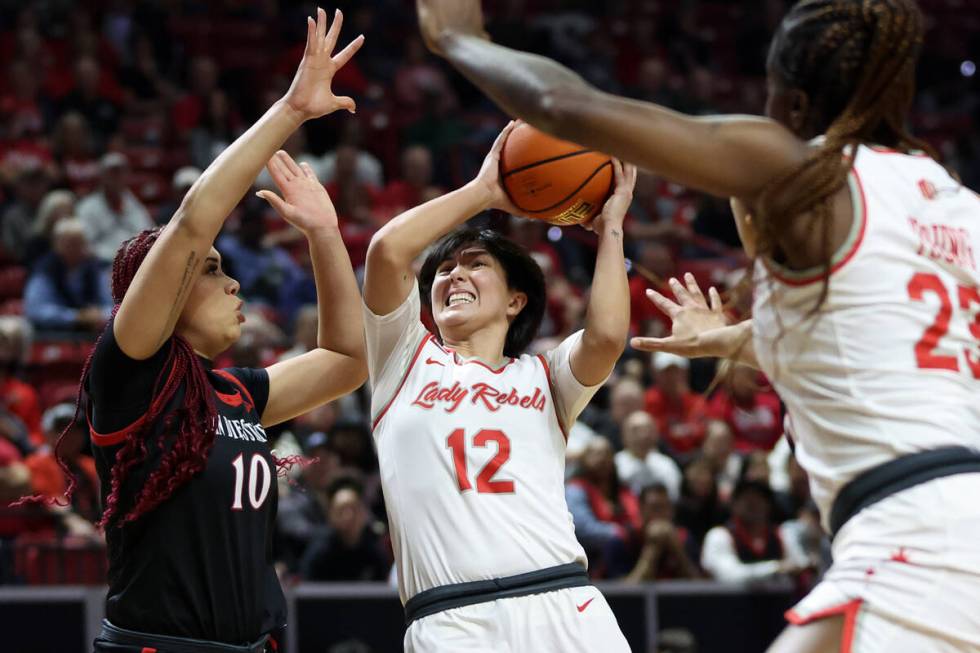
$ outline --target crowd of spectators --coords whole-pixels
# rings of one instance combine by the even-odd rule
[[[112,309],[106,272],[120,242],[145,228],[166,223],[202,170],[285,89],[299,56],[307,2],[164,2],[54,2],[0,4],[0,505],[32,491],[58,497],[67,481],[52,457],[52,442],[72,419],[80,366]],[[780,401],[763,377],[749,368],[628,351],[614,375],[570,431],[567,464],[567,502],[594,576],[631,582],[699,577],[746,583],[782,575],[808,585],[827,564],[827,549],[803,474],[786,445]],[[505,120],[477,91],[426,52],[416,33],[413,1],[360,0],[338,3],[347,13],[346,34],[365,33],[366,46],[335,80],[335,91],[357,98],[357,115],[334,115],[300,129],[283,148],[310,164],[331,193],[358,275],[371,234],[391,217],[468,180]],[[786,2],[733,3],[720,0],[488,0],[489,30],[500,43],[556,57],[601,88],[695,113],[762,112],[766,45]],[[275,429],[278,454],[301,453],[317,460],[282,483],[277,548],[283,577],[312,580],[385,580],[391,576],[391,554],[364,389]],[[305,242],[254,199],[245,199],[216,242],[249,307],[242,338],[217,364],[263,366],[315,347],[315,291]],[[627,223],[633,334],[662,335],[671,325],[643,295],[650,285],[669,295],[664,279],[687,272],[728,292],[736,287],[745,264],[726,204],[642,173]],[[968,186],[980,187],[978,108],[968,34],[980,21],[980,13],[954,0],[923,1],[930,18],[913,126],[935,144]],[[545,349],[581,327],[594,250],[591,234],[498,215],[479,217],[529,249],[546,273],[549,306],[535,350]],[[83,423],[68,432],[62,451],[80,486],[71,505],[40,511],[0,511],[0,582],[52,582],[14,552],[19,541],[45,533],[98,548],[98,490]],[[744,311],[744,297],[730,293],[733,313]],[[255,186],[272,184],[264,173]]]

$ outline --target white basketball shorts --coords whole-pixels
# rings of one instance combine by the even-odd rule
[[[980,474],[970,473],[936,479],[900,492],[862,510],[845,524],[833,542],[834,562],[822,581],[785,616],[792,624],[804,624],[833,614],[845,616],[841,653],[980,653]]]
[[[592,586],[582,586],[520,597],[503,599],[447,610],[418,619],[410,624],[404,639],[405,653],[628,653],[630,649],[609,606],[599,590]]]

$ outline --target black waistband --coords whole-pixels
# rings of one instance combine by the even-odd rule
[[[584,567],[578,563],[570,563],[517,575],[481,581],[468,582],[436,587],[416,594],[405,605],[406,624],[410,624],[414,620],[449,609],[507,598],[512,598],[562,589],[589,585],[589,579]]]
[[[138,646],[146,648],[157,649],[162,653],[266,653],[269,636],[264,636],[254,643],[240,646],[224,644],[216,642],[144,633],[120,628],[113,625],[107,620],[103,620],[99,639],[110,643]]]
[[[863,509],[897,492],[934,479],[957,474],[980,472],[980,451],[960,446],[951,446],[910,454],[871,469],[858,476],[844,486],[833,502],[830,517],[831,538],[835,536],[848,520]]]

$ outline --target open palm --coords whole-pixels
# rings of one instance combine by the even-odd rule
[[[308,17],[308,29],[306,45],[303,58],[285,98],[288,105],[301,114],[304,119],[314,119],[333,112],[341,108],[353,113],[356,108],[354,100],[347,96],[335,96],[331,87],[332,80],[337,71],[345,65],[360,48],[364,41],[363,35],[358,36],[340,52],[336,55],[332,55],[338,39],[343,20],[343,13],[338,9],[328,31],[326,14],[323,9],[318,8],[316,21]]]
[[[264,190],[258,193],[259,197],[266,200],[286,221],[307,235],[318,229],[329,227],[336,228],[338,223],[336,211],[328,194],[307,163],[298,164],[284,151],[280,150],[270,160],[267,167],[274,181],[282,193],[282,198],[270,191]]]
[[[693,275],[687,273],[684,284],[672,277],[668,283],[676,299],[673,301],[655,290],[647,289],[647,296],[657,307],[672,320],[672,329],[670,337],[661,338],[636,337],[631,340],[631,344],[634,348],[645,351],[665,351],[685,356],[707,355],[699,350],[699,335],[726,326],[728,322],[720,295],[714,287],[709,288],[710,305],[704,296]]]

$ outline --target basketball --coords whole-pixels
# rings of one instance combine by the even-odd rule
[[[613,167],[609,156],[545,134],[523,122],[509,134],[500,155],[500,175],[503,188],[514,205],[527,216],[561,226],[587,223],[600,211],[611,193],[613,184]]]

